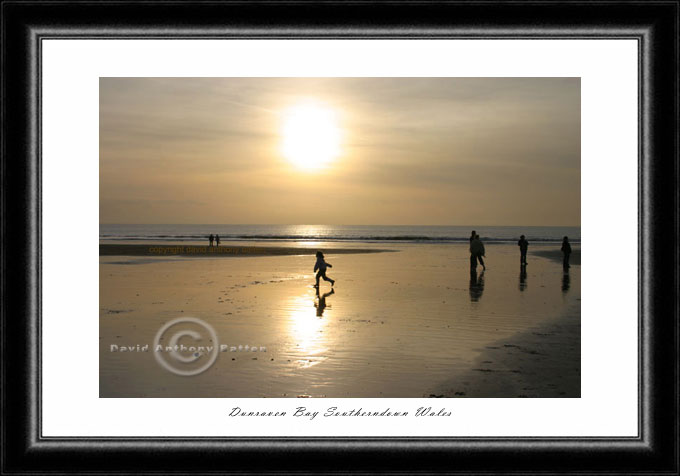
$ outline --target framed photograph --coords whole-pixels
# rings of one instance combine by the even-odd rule
[[[37,2],[3,1],[2,294],[2,472],[7,473],[481,473],[678,473],[678,73],[678,2],[200,2]]]

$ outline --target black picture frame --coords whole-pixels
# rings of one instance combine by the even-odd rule
[[[200,473],[377,472],[414,474],[422,472],[493,473],[630,473],[678,474],[678,135],[678,1],[504,1],[394,2],[126,1],[2,1],[2,474],[53,473]],[[45,438],[40,434],[41,242],[41,41],[47,38],[96,38],[105,39],[154,38],[330,38],[402,38],[406,39],[467,38],[510,39],[635,38],[639,45],[639,245],[639,437],[630,438],[98,438]]]

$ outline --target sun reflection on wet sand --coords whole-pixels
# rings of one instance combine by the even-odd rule
[[[312,367],[326,360],[325,354],[328,350],[328,322],[327,315],[318,316],[318,303],[310,291],[302,295],[292,297],[283,307],[288,316],[285,321],[291,347],[288,352],[295,357],[302,368]]]

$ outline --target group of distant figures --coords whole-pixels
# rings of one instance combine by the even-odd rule
[[[215,234],[216,235],[210,234],[208,238],[209,240],[209,246],[211,247],[215,246],[219,247],[220,243],[220,239],[219,235]]]
[[[485,255],[485,249],[484,245],[481,241],[479,236],[474,229],[469,239],[470,243],[470,266],[471,270],[476,270],[478,264],[481,264],[483,270],[487,270],[483,259]],[[572,250],[567,236],[564,236],[562,243],[561,251],[563,254],[563,267],[565,270],[571,268],[569,263]],[[521,235],[519,241],[517,243],[520,249],[520,262],[522,266],[527,266],[527,254],[529,243],[526,239],[525,235]]]
[[[484,261],[485,253],[485,249],[478,234],[473,230],[469,239],[470,243],[470,285],[469,287],[470,297],[473,302],[479,301],[483,293],[484,287],[484,272],[486,268]],[[527,285],[526,282],[527,274],[526,270],[527,262],[527,254],[529,243],[525,236],[521,235],[517,243],[520,250],[520,268],[519,287],[520,291],[524,291]],[[561,251],[563,255],[563,267],[564,271],[562,282],[562,291],[567,292],[570,287],[570,279],[568,271],[570,267],[570,257],[572,250],[567,236],[563,236]],[[479,276],[477,274],[477,264],[481,264],[483,269]]]

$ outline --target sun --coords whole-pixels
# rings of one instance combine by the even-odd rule
[[[302,103],[291,107],[284,112],[282,128],[282,150],[283,156],[299,168],[307,170],[317,170],[325,167],[340,155],[340,130],[336,112],[331,108],[315,103]]]

